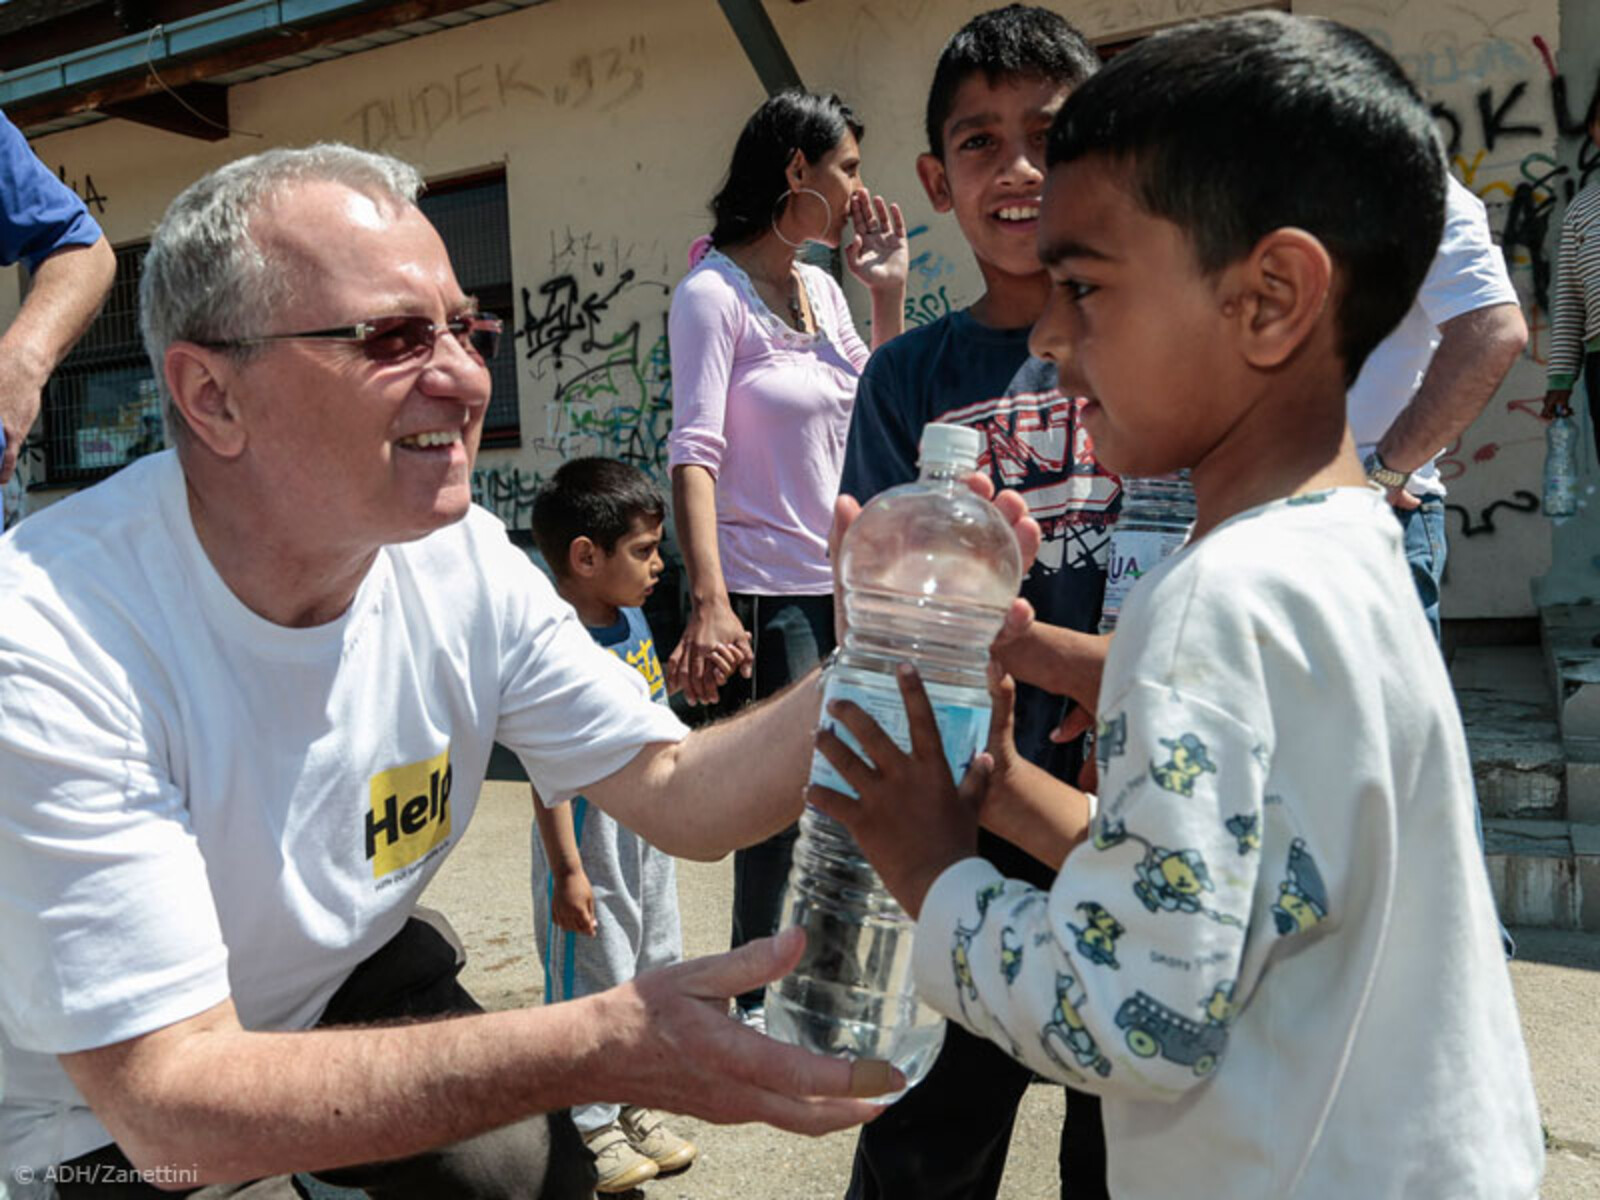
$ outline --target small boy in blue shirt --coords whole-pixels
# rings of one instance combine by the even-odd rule
[[[580,797],[548,807],[534,792],[536,823],[547,870],[541,871],[536,847],[533,894],[535,933],[545,973],[545,1002],[552,1003],[607,990],[645,971],[679,961],[682,951],[673,859]],[[598,643],[638,670],[659,702],[666,703],[665,681],[651,632],[641,608],[660,575],[664,502],[644,473],[618,460],[593,457],[567,461],[539,490],[532,513],[532,533],[562,595]],[[695,1145],[669,1131],[658,1114],[641,1107],[594,1104],[575,1108],[573,1118],[596,1160],[600,1193],[626,1192],[659,1174],[685,1170],[698,1155]]]

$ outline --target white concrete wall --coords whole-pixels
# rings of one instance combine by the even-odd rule
[[[143,239],[175,191],[209,167],[267,145],[337,138],[397,153],[435,179],[504,163],[508,181],[515,284],[527,297],[514,314],[524,444],[519,450],[486,450],[479,465],[504,517],[525,525],[531,483],[566,456],[595,452],[626,456],[663,477],[670,388],[665,369],[664,321],[670,287],[684,270],[686,244],[708,227],[706,208],[741,124],[764,95],[726,22],[712,0],[555,0],[548,4],[232,89],[232,125],[242,132],[212,145],[114,120],[38,140],[40,155],[106,197],[101,219],[114,243]],[[1542,337],[1547,320],[1535,302],[1534,265],[1549,258],[1549,243],[1574,169],[1559,167],[1546,52],[1559,64],[1560,0],[1296,0],[1293,9],[1335,17],[1362,28],[1398,55],[1430,98],[1446,107],[1445,131],[1460,127],[1456,170],[1488,203],[1498,233],[1512,219],[1516,280],[1536,332],[1528,353],[1490,409],[1444,460],[1454,505],[1447,617],[1506,616],[1531,612],[1528,581],[1549,563],[1548,522],[1525,509],[1538,488],[1543,432],[1532,411],[1543,390]],[[932,213],[914,175],[927,85],[937,53],[949,34],[991,0],[774,0],[766,6],[808,86],[839,91],[865,119],[864,168],[869,184],[901,202],[914,233],[910,321],[925,322],[974,300],[982,283],[952,219]],[[1120,40],[1183,18],[1251,7],[1239,0],[1064,0],[1057,6],[1093,39]],[[0,285],[0,320],[16,303],[16,284]],[[1578,78],[1568,106],[1581,113],[1589,86]],[[1478,102],[1485,92],[1493,121],[1485,128]],[[865,296],[847,286],[864,324]]]

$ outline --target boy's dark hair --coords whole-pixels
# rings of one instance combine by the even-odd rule
[[[958,89],[971,76],[981,72],[990,84],[1013,78],[1042,79],[1073,88],[1099,69],[1099,58],[1077,29],[1056,12],[1033,6],[1013,4],[976,15],[951,38],[941,53],[930,89],[924,121],[931,154],[943,160],[943,129]]]
[[[720,248],[748,241],[770,229],[790,191],[785,169],[798,148],[813,165],[839,144],[847,130],[860,140],[865,129],[850,108],[835,94],[818,94],[791,87],[768,98],[747,121],[737,140],[725,180],[709,205],[713,216],[712,244]]]
[[[1132,194],[1148,213],[1177,224],[1191,241],[1203,272],[1213,273],[1245,257],[1263,236],[1283,226],[1303,228],[1324,243],[1340,274],[1335,293],[1338,345],[1349,384],[1373,348],[1397,325],[1411,304],[1439,244],[1444,218],[1446,178],[1443,152],[1428,109],[1393,58],[1358,32],[1331,21],[1260,12],[1188,24],[1158,33],[1122,53],[1067,99],[1052,128],[1046,158],[1051,168],[1095,153],[1130,166]]]
[[[612,552],[620,539],[633,531],[636,521],[654,525],[664,520],[665,506],[661,494],[642,471],[627,463],[603,457],[587,457],[567,461],[539,488],[532,511],[532,533],[538,550],[558,577],[568,575],[568,551],[577,537],[587,537],[606,553]]]
[[[1589,103],[1583,123],[1585,133],[1592,133],[1596,122],[1600,120],[1600,78],[1597,78],[1594,92]]]

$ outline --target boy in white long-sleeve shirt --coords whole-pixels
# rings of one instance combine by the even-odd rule
[[[1099,691],[1100,808],[1048,894],[1005,877],[973,854],[977,818],[1030,823],[1029,849],[1058,856],[1089,800],[1010,755],[1005,736],[958,792],[944,767],[926,699],[909,669],[902,680],[917,737],[904,755],[853,706],[836,706],[871,762],[824,733],[818,743],[862,798],[811,789],[812,801],[847,824],[918,925],[914,966],[922,998],[1045,1074],[1103,1094],[1111,1193],[1119,1197],[1533,1197],[1543,1164],[1540,1131],[1525,1049],[1471,820],[1471,774],[1448,678],[1411,589],[1398,531],[1379,491],[1368,488],[1345,422],[1345,386],[1410,304],[1440,236],[1445,166],[1426,109],[1393,61],[1358,33],[1331,23],[1264,13],[1181,27],[1134,47],[1071,96],[1053,126],[1039,240],[1054,286],[1031,349],[1059,366],[1063,390],[1089,398],[1082,418],[1106,467],[1136,477],[1190,468],[1199,512],[1189,546],[1141,580],[1125,606]]]

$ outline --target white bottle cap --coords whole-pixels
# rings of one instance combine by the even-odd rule
[[[976,469],[983,443],[982,434],[976,429],[969,426],[941,423],[929,423],[923,428],[919,454],[920,464],[937,463],[946,464],[969,471]]]

